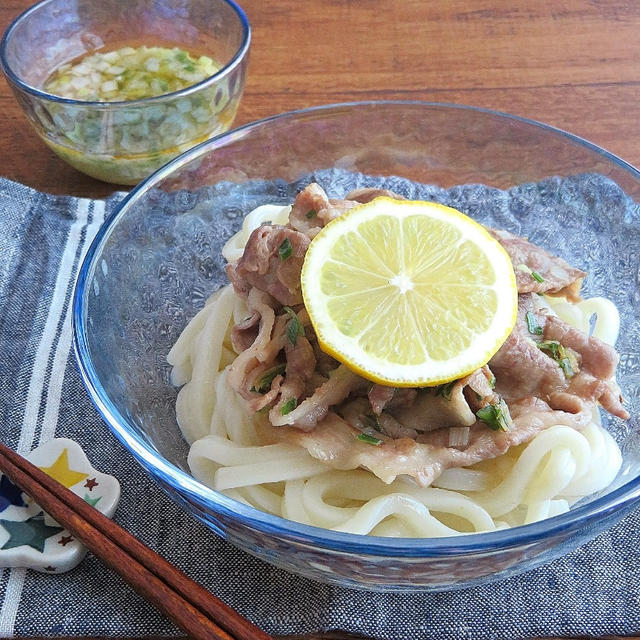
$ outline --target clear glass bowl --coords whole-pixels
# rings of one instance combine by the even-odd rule
[[[43,141],[59,156],[75,168],[95,178],[109,182],[133,185],[184,151],[231,128],[244,87],[250,40],[250,27],[244,12],[233,0],[185,0],[177,4],[164,0],[44,0],[19,16],[6,31],[0,44],[0,65],[27,118]],[[151,98],[121,102],[91,102],[61,98],[45,92],[42,87],[51,73],[61,65],[89,52],[143,44],[150,46],[179,47],[195,54],[208,55],[221,67],[216,74],[199,83],[179,91]]]
[[[564,554],[598,534],[628,512],[640,500],[640,287],[637,268],[640,220],[632,199],[640,196],[640,174],[634,168],[592,144],[548,126],[503,114],[467,107],[410,102],[371,102],[322,107],[284,114],[242,127],[201,145],[168,164],[135,189],[100,230],[85,259],[76,288],[73,313],[76,352],[83,377],[92,398],[108,425],[156,482],[182,507],[235,545],[281,567],[322,581],[375,590],[444,590],[481,583],[530,569]],[[596,262],[592,288],[612,298],[621,310],[623,330],[619,345],[622,357],[619,376],[632,417],[627,423],[614,419],[609,426],[623,449],[622,471],[611,487],[556,517],[517,528],[451,538],[393,539],[342,534],[295,523],[247,507],[199,483],[189,475],[186,463],[187,446],[176,423],[174,409],[176,390],[170,384],[166,355],[181,330],[225,277],[220,248],[250,210],[263,202],[287,204],[313,173],[335,197],[343,195],[342,177],[359,173],[407,185],[406,180],[443,187],[476,183],[504,189],[519,185],[512,213],[523,221],[521,229],[584,266]],[[585,208],[566,221],[550,210],[544,220],[528,217],[527,204],[536,193],[543,198],[571,197],[577,190]],[[469,187],[499,198],[501,193],[486,187]],[[595,178],[581,178],[579,174],[600,174]],[[457,188],[449,193],[462,194],[468,188]],[[604,184],[605,196],[595,188]],[[530,184],[547,178],[540,187]]]

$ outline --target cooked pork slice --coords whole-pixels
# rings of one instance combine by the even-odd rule
[[[615,374],[617,365],[619,360],[619,356],[614,348],[596,337],[588,335],[566,323],[556,316],[549,315],[544,325],[544,340],[556,340],[565,347],[571,349],[578,354],[578,361],[581,370],[585,370],[597,377],[603,379],[611,379]]]
[[[622,419],[629,419],[629,414],[623,406],[623,400],[621,392],[616,382],[612,379],[603,380],[595,377],[587,371],[581,371],[571,378],[568,393],[572,394],[588,403],[593,403],[597,402],[608,412]]]
[[[230,333],[232,346],[238,355],[250,347],[254,342],[258,334],[260,317],[259,313],[255,312],[246,318],[241,322],[233,326]]]
[[[367,393],[371,408],[374,414],[379,415],[388,403],[393,399],[395,391],[395,387],[386,386],[378,384],[373,384]]]
[[[488,364],[496,377],[496,389],[508,402],[535,395],[544,396],[559,390],[565,390],[569,385],[562,369],[555,360],[538,346],[541,336],[531,332],[527,319],[527,313],[533,324],[531,328],[538,327],[543,330],[541,324],[544,324],[546,316],[536,313],[533,294],[521,294],[518,299],[518,316],[513,331]]]
[[[525,239],[502,230],[487,228],[488,232],[500,243],[510,256],[514,269],[519,293],[535,292],[563,296],[572,301],[580,300],[579,294],[583,278],[587,275],[584,271],[571,266],[562,259],[551,254]]]
[[[309,238],[302,233],[283,226],[265,224],[254,230],[248,240],[242,257],[226,266],[227,274],[237,293],[246,297],[252,286],[268,293],[283,305],[294,305],[302,302],[300,283],[300,274],[305,254],[309,244]]]
[[[384,409],[388,409],[396,407],[407,407],[412,405],[417,395],[417,389],[411,388],[399,388],[386,386],[378,384],[373,384],[367,393],[371,408],[374,414],[380,415]]]
[[[501,399],[499,395],[494,391],[495,385],[495,377],[489,367],[486,365],[470,374],[466,379],[466,384],[464,388],[464,395],[471,410],[475,413],[480,409],[488,405],[497,405]]]
[[[312,183],[297,195],[291,210],[289,218],[289,226],[311,238],[315,236],[323,226],[336,217],[340,215],[359,203],[354,201],[329,199],[322,188],[317,183]]]
[[[312,429],[329,413],[329,408],[340,403],[346,399],[352,391],[362,388],[367,382],[349,370],[345,365],[340,365],[324,383],[316,389],[312,396],[307,398],[283,416],[281,407],[272,409],[269,414],[269,422],[276,427],[287,425],[294,426],[301,430],[307,431]]]
[[[569,325],[557,317],[536,306],[536,297],[532,294],[520,294],[519,299],[518,319],[510,336],[490,361],[490,365],[496,376],[496,387],[509,403],[527,396],[537,396],[550,403],[553,408],[576,407],[599,402],[605,410],[623,419],[628,418],[628,414],[622,405],[622,396],[613,376],[618,362],[618,355],[614,348],[593,336],[589,336]],[[557,350],[554,358],[553,348],[565,350],[566,359]]]
[[[435,430],[443,427],[472,425],[476,420],[476,416],[469,406],[464,394],[467,377],[452,383],[433,388],[426,388],[419,391],[415,400],[411,405],[392,409],[388,411],[403,427],[420,432]]]
[[[373,413],[371,406],[367,398],[363,397],[356,397],[352,399],[350,398],[338,406],[334,407],[334,411],[350,425],[356,428],[362,432],[375,437],[378,434],[382,434],[394,438],[410,437],[415,439],[418,434],[415,430],[407,428],[402,425],[390,414],[384,411],[377,415]]]
[[[589,410],[576,415],[553,410],[544,402],[536,398],[529,398],[512,406],[514,426],[507,431],[493,431],[478,422],[470,427],[470,435],[467,445],[460,447],[448,447],[449,429],[444,428],[418,435],[417,440],[409,437],[389,438],[382,436],[383,442],[377,446],[356,439],[361,432],[334,413],[329,411],[325,418],[311,431],[305,432],[298,429],[282,428],[273,430],[274,436],[280,440],[294,443],[307,449],[312,456],[325,462],[334,468],[346,470],[361,467],[368,469],[387,484],[399,476],[406,475],[413,477],[420,486],[429,486],[446,468],[466,466],[501,455],[511,447],[529,441],[540,431],[555,424],[566,424],[579,429],[584,427],[592,418]]]
[[[230,387],[240,394],[245,400],[255,399],[256,394],[252,390],[257,379],[273,365],[280,350],[284,348],[286,340],[286,321],[280,318],[276,324],[275,313],[271,305],[274,301],[268,294],[255,288],[251,288],[247,297],[247,304],[251,313],[259,316],[259,329],[254,341],[248,348],[241,352],[230,366],[227,380]]]
[[[360,188],[352,191],[346,195],[346,199],[360,203],[367,203],[378,197],[386,197],[398,200],[405,200],[405,197],[390,190],[377,188]]]
[[[280,398],[270,412],[276,415],[282,415],[283,407],[293,401],[297,404],[299,398],[305,394],[308,383],[314,374],[315,366],[315,358],[313,350],[308,340],[302,336],[298,336],[294,346],[289,340],[285,344],[285,355],[286,361],[285,380],[280,389]]]

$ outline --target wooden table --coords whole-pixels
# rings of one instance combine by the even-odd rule
[[[282,111],[335,102],[374,99],[407,99],[457,103],[487,107],[543,121],[584,137],[640,167],[640,3],[624,0],[587,1],[583,0],[538,0],[530,2],[466,0],[241,0],[253,28],[250,68],[244,96],[236,121],[238,125]],[[103,198],[117,188],[88,178],[68,167],[43,145],[28,125],[3,78],[0,82],[0,175],[52,193]],[[4,30],[14,16],[31,4],[30,0],[3,0],[0,6],[0,30]]]
[[[241,0],[252,24],[253,38],[248,79],[236,125],[291,109],[342,101],[395,98],[459,103],[492,108],[543,121],[578,134],[640,167],[640,3],[624,0],[589,2],[585,0],[537,0],[530,3],[492,0],[329,0]],[[57,159],[32,132],[3,78],[0,82],[0,175],[52,193],[102,197],[116,188],[84,176]],[[31,0],[3,0],[0,4],[0,27],[3,31],[13,17],[31,4]]]

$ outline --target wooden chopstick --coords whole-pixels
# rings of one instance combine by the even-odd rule
[[[66,528],[107,565],[117,572],[140,594],[155,605],[194,640],[273,640],[271,637],[210,593],[114,522],[14,451],[0,443],[0,471],[5,474],[55,520]]]

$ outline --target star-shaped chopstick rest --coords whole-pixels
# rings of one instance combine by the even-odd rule
[[[80,562],[87,551],[68,531],[61,527],[4,474],[0,478],[0,567],[26,567],[47,573],[58,573],[70,570]],[[93,468],[83,450],[75,441],[64,438],[50,440],[24,457],[107,516],[111,517],[115,511],[120,495],[119,482],[112,476],[104,474]]]

